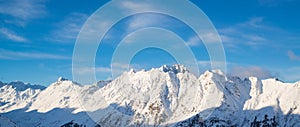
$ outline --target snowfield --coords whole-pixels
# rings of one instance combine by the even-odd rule
[[[36,126],[43,127],[76,126],[99,127],[146,126],[193,126],[197,127],[208,126],[247,126],[251,127],[268,126],[283,126],[300,127],[300,82],[294,83],[285,83],[276,79],[269,79],[261,80],[255,77],[251,77],[243,79],[227,76],[219,70],[207,71],[198,77],[191,73],[183,65],[161,66],[163,67],[137,71],[131,70],[111,81],[100,81],[92,85],[84,85],[62,78],[60,78],[46,88],[42,86],[26,84],[21,82],[4,83],[0,82],[0,127],[20,126],[21,127],[34,127]]]

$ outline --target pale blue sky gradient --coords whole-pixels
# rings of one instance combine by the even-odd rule
[[[74,0],[71,4],[70,1],[48,0],[0,0],[0,81],[7,82],[18,80],[47,86],[61,76],[72,79],[72,57],[74,45],[79,31],[89,16],[100,7],[108,1],[95,0],[85,1]],[[294,82],[300,80],[300,20],[299,11],[300,1],[294,0],[248,0],[244,1],[232,0],[222,2],[215,0],[192,0],[210,19],[218,31],[223,42],[227,60],[229,74],[242,76],[255,75],[261,78],[276,77],[287,82]],[[179,21],[162,15],[152,14],[143,14],[129,17],[116,24],[109,32],[97,52],[96,64],[97,80],[104,80],[110,78],[110,58],[116,43],[113,43],[125,36],[127,32],[140,27],[151,26],[157,26],[171,29],[176,33],[186,40],[192,51],[197,52],[196,57],[200,67],[200,71],[210,68],[209,63],[209,57],[205,47],[201,41],[195,36],[194,32]],[[149,49],[141,51],[133,58],[131,66],[138,69],[145,68],[158,67],[164,64],[174,64],[175,62],[171,55],[164,51],[157,49]],[[128,7],[137,6],[133,4],[127,4]],[[214,36],[208,34],[207,36],[214,39]],[[88,69],[83,71],[91,71]]]

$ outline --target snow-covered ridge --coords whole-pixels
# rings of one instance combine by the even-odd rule
[[[300,87],[299,82],[295,83],[284,83],[275,79],[271,79],[261,80],[256,77],[251,77],[244,79],[227,76],[219,70],[207,71],[198,77],[191,73],[182,65],[165,65],[159,68],[154,68],[150,70],[132,71],[126,72],[112,81],[100,81],[92,85],[81,85],[77,83],[61,77],[45,89],[41,89],[27,88],[24,92],[7,85],[1,85],[0,98],[0,110],[3,121],[9,121],[19,126],[60,126],[69,124],[76,125],[96,126],[96,123],[102,126],[209,126],[244,126],[257,125],[300,126],[300,102],[298,98],[300,95]]]
[[[45,86],[37,85],[33,85],[29,83],[25,83],[21,81],[16,81],[8,83],[2,83],[0,80],[0,87],[7,86],[11,86],[15,89],[19,91],[23,91],[29,88],[32,89],[38,89],[42,90],[46,88]]]
[[[164,66],[160,67],[160,71],[161,70],[164,72],[172,72],[176,74],[179,73],[183,73],[188,72],[188,70],[185,66],[177,64],[173,65],[162,65]]]
[[[2,112],[6,112],[11,111],[16,109],[25,108],[29,106],[35,99],[40,92],[46,88],[46,87],[39,85],[32,85],[28,83],[24,83],[20,81],[17,81],[9,83],[4,83],[0,82],[0,113]]]

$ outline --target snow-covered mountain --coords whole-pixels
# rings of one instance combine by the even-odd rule
[[[146,70],[137,71],[131,70],[111,81],[100,81],[92,85],[84,85],[62,78],[60,78],[46,88],[18,82],[5,84],[0,82],[0,126],[18,126],[22,127],[37,126],[52,127],[63,126],[74,126],[79,125],[90,127],[99,126],[103,127],[137,126],[227,126],[261,126],[265,125],[276,126],[300,126],[300,88],[300,82],[294,83],[284,83],[275,79],[271,79],[261,80],[255,77],[251,77],[244,79],[227,76],[218,70],[207,71],[198,77],[191,73],[183,65],[176,65],[170,66],[164,65],[164,66],[146,71]]]
[[[15,81],[17,82],[5,83],[0,82],[0,104],[1,108],[0,113],[3,112],[7,112],[16,109],[20,108],[24,108],[31,104],[35,99],[37,97],[38,93],[45,89],[46,87],[38,85],[32,85],[28,83],[24,83],[19,81]]]

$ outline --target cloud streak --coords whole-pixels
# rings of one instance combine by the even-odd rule
[[[220,36],[225,46],[232,47],[237,47],[237,45],[243,45],[255,47],[260,45],[264,45],[269,43],[270,42],[269,39],[262,35],[265,35],[261,33],[267,32],[271,32],[269,31],[276,29],[263,24],[264,18],[262,17],[254,17],[245,22],[239,23],[230,27],[222,28],[218,30],[220,32]]]
[[[208,33],[200,35],[200,38],[204,38],[206,39],[206,43],[210,43],[219,42],[219,38],[220,38],[222,42],[223,39],[227,41],[229,38],[223,35],[223,36],[218,35],[213,33]],[[187,45],[192,46],[197,46],[201,44],[201,40],[199,38],[197,34],[196,36],[194,36],[188,39],[187,44]]]
[[[85,68],[80,68],[75,72],[73,72],[79,74],[83,74],[92,73],[94,71],[98,73],[107,74],[111,72],[111,68],[105,67],[83,67]]]
[[[34,59],[50,59],[61,60],[70,59],[70,57],[59,55],[46,53],[38,52],[27,52],[13,51],[2,49],[0,49],[0,59],[13,60],[17,60]]]
[[[299,61],[300,61],[300,56],[296,55],[293,51],[289,50],[287,53],[288,56],[290,60]]]
[[[73,40],[76,39],[77,36],[81,29],[81,28],[88,17],[88,15],[87,14],[79,13],[72,13],[72,14],[68,16],[61,22],[57,24],[56,28],[52,33],[52,39],[50,40],[57,42],[67,43],[74,42]]]
[[[28,20],[40,17],[46,14],[45,6],[44,4],[44,0],[12,0],[6,1],[6,0],[0,2],[0,14],[8,15],[16,18],[24,20]]]
[[[17,30],[16,29],[12,29],[10,28],[20,27],[24,28],[27,24],[27,23],[33,19],[36,19],[42,17],[47,14],[45,4],[45,0],[1,0],[0,3],[0,16],[6,18],[0,20],[0,24],[4,24],[5,28],[1,28],[0,30],[0,34],[4,35],[4,37],[10,40],[17,42],[28,42],[28,39],[19,35],[15,32],[13,32]]]
[[[257,78],[263,79],[270,78],[274,76],[267,70],[257,66],[250,66],[246,67],[242,66],[235,66],[230,69],[228,74],[232,76],[237,76],[241,78],[246,78],[252,76],[259,77]]]
[[[0,33],[4,35],[7,39],[18,42],[26,42],[29,40],[24,37],[20,36],[16,34],[12,31],[8,29],[4,28],[0,28]]]
[[[138,1],[132,2],[134,1],[123,1],[120,5],[120,7],[126,10],[126,11],[135,12],[143,10],[152,10],[156,8],[154,6],[149,4],[143,3],[140,2],[140,4]]]

